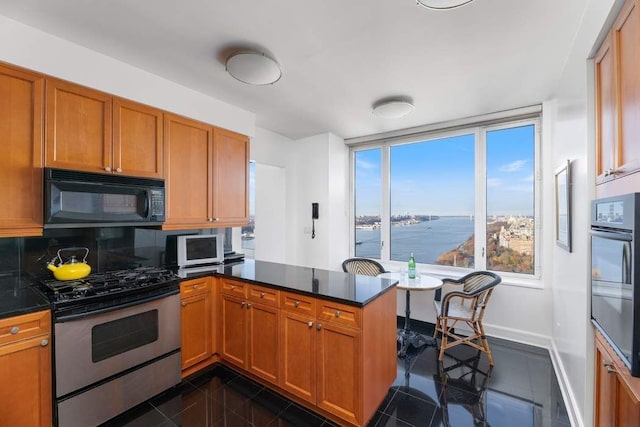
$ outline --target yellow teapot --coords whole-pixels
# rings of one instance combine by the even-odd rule
[[[81,279],[89,275],[91,271],[91,267],[85,262],[89,252],[88,248],[76,247],[66,248],[58,250],[56,257],[47,264],[47,268],[52,271],[55,278],[62,281],[67,280],[74,280]],[[65,263],[62,262],[61,252],[68,251],[80,251],[82,250],[86,251],[82,261],[78,261],[75,255],[71,255],[69,261]],[[57,266],[56,264],[56,260],[58,260]]]

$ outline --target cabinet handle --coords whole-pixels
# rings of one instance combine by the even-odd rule
[[[43,347],[47,346],[49,342],[47,339],[43,339],[40,344]]]
[[[112,171],[111,167],[108,166],[103,169],[107,172],[111,172]]]
[[[118,173],[122,173],[123,169],[122,171],[122,168],[118,168],[120,167],[116,168],[116,172]]]
[[[199,285],[195,284],[194,286],[193,284],[193,289],[197,290],[198,288],[199,290]]]
[[[607,372],[607,374],[613,374],[617,373],[617,370],[613,367],[612,363],[607,362],[603,362],[603,366],[606,368]]]
[[[313,322],[311,321],[309,321],[308,324],[309,327],[312,327],[313,326]]]
[[[243,301],[240,303],[241,307],[244,307],[246,303],[247,302]]]
[[[187,305],[187,303],[183,301],[182,303],[181,301],[181,306],[184,307],[188,306]]]
[[[219,218],[218,217],[215,217],[211,218],[211,221],[216,222],[214,221],[219,221]]]
[[[207,220],[210,222],[213,222],[213,218],[209,217]]]
[[[299,301],[294,301],[294,307],[298,308],[300,303]]]
[[[263,292],[260,293],[260,298],[264,298],[265,297],[265,293]]]
[[[233,290],[237,287],[235,285],[231,285],[230,288],[232,290]]]
[[[10,333],[15,335],[16,334],[20,331],[20,328],[16,326],[15,326],[11,328]]]
[[[248,310],[252,305],[251,303],[248,303],[247,306]]]
[[[337,310],[335,312],[335,317],[338,318],[340,317],[340,312],[341,311]]]
[[[317,330],[321,330],[322,329],[322,325],[321,324],[317,324]]]

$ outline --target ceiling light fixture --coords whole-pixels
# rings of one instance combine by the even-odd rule
[[[273,59],[262,53],[251,51],[241,51],[233,54],[226,60],[226,71],[233,77],[241,82],[253,85],[267,85],[275,83],[281,78],[282,74],[279,64]]]
[[[402,99],[388,99],[377,102],[373,107],[373,114],[378,117],[386,119],[397,119],[405,116],[414,111],[415,107],[410,101]]]
[[[467,4],[472,2],[474,0],[417,0],[417,4],[424,7],[429,9],[440,10],[453,9]]]

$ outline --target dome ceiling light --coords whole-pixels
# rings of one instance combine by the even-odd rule
[[[472,2],[474,0],[417,0],[417,4],[424,7],[429,9],[440,10],[453,9],[467,4]]]
[[[373,107],[373,114],[378,117],[386,119],[398,119],[407,115],[414,111],[415,107],[409,100],[403,99],[389,99],[377,102]]]
[[[262,53],[251,51],[240,51],[231,55],[226,61],[226,71],[233,77],[241,82],[253,85],[267,85],[275,83],[281,78],[282,74],[279,64],[273,59]]]

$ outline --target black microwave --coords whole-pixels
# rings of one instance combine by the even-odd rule
[[[634,377],[640,377],[640,234],[640,192],[592,201],[591,226],[591,315],[593,323],[603,334],[627,366]]]
[[[148,226],[161,225],[165,219],[165,180],[133,177],[111,174],[103,174],[48,168],[44,170],[44,190],[45,196],[44,211],[44,228],[98,227],[103,226]]]

